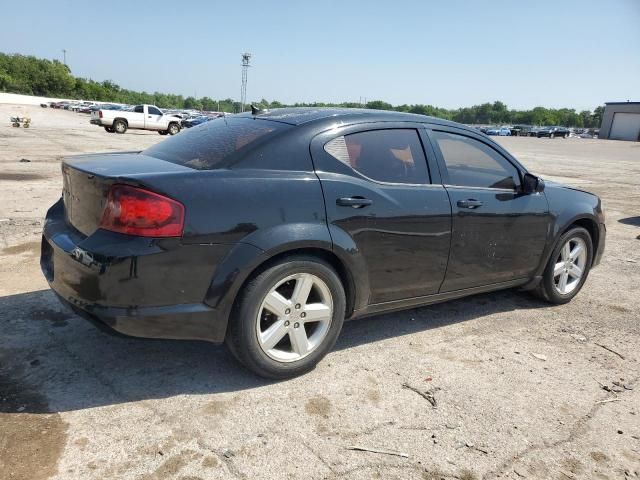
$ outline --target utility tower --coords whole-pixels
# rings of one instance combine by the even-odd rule
[[[242,73],[241,96],[241,112],[244,112],[246,101],[246,96],[247,78],[248,68],[250,67],[250,63],[251,53],[246,52],[242,54]]]
[[[62,49],[63,55],[63,64],[66,65],[66,49]]]

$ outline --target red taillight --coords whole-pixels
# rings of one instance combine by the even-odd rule
[[[182,235],[184,223],[184,206],[177,201],[147,190],[126,185],[113,185],[110,189],[99,227],[111,231],[132,235],[150,237],[177,237]]]
[[[99,118],[103,118],[103,113],[100,109],[99,112]]]

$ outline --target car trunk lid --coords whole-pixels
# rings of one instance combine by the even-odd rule
[[[189,172],[193,170],[183,166],[140,154],[136,152],[125,152],[127,153],[82,155],[65,159],[62,164],[63,188],[62,196],[65,209],[65,218],[68,223],[83,234],[89,236],[97,230],[100,222],[110,187],[116,183],[124,183],[134,185],[144,185],[144,179],[150,176]]]

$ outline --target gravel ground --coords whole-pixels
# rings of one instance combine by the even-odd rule
[[[310,375],[279,383],[260,380],[238,366],[224,348],[196,342],[152,341],[110,337],[65,310],[49,291],[38,266],[39,240],[43,215],[60,194],[60,157],[74,153],[141,149],[163,139],[155,133],[135,132],[115,136],[89,124],[87,115],[22,106],[0,105],[2,123],[12,114],[31,115],[33,122],[29,130],[0,126],[0,479],[90,479],[347,478],[490,479],[494,478],[595,479],[640,478],[640,308],[638,304],[640,273],[640,143],[576,139],[498,138],[502,143],[537,174],[594,191],[604,199],[608,232],[604,262],[592,272],[581,294],[568,305],[552,307],[518,291],[505,291],[347,323],[335,349]],[[358,446],[379,452],[351,450]],[[435,400],[434,405],[415,390]]]

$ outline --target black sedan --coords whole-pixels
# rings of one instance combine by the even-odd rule
[[[460,124],[418,115],[370,110],[326,109],[284,109],[267,112],[258,111],[212,120],[140,152],[87,155],[66,159],[62,164],[63,197],[48,210],[43,234],[41,264],[44,275],[63,303],[100,326],[133,336],[225,342],[241,363],[264,377],[285,378],[309,371],[333,346],[345,319],[420,306],[489,291],[515,287],[531,291],[552,304],[569,302],[582,288],[590,269],[599,263],[605,244],[604,217],[600,200],[594,194],[538,179],[492,139]]]
[[[558,137],[565,138],[569,138],[570,132],[568,128],[559,126],[551,126],[549,127],[543,127],[537,130],[535,133],[538,138],[547,137],[552,139]]]

